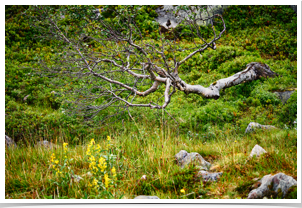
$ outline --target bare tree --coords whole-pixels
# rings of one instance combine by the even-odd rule
[[[207,49],[216,50],[216,43],[227,29],[223,17],[218,14],[211,14],[209,6],[183,6],[179,7],[183,15],[179,17],[183,25],[189,29],[194,47],[188,48],[180,48],[176,30],[170,28],[169,33],[173,34],[174,38],[168,38],[158,29],[159,36],[158,40],[144,39],[138,24],[139,19],[137,18],[141,8],[137,6],[119,6],[110,10],[110,6],[99,12],[93,7],[67,6],[32,6],[27,12],[33,26],[37,28],[43,38],[57,39],[53,46],[55,54],[51,60],[46,57],[41,63],[45,72],[49,76],[55,76],[69,82],[69,86],[65,86],[65,90],[70,90],[69,101],[74,103],[73,110],[78,113],[82,113],[88,118],[93,117],[106,108],[111,107],[121,110],[126,110],[130,107],[145,107],[153,109],[163,109],[168,106],[174,93],[179,90],[187,94],[192,93],[198,94],[206,98],[218,99],[221,90],[230,87],[249,81],[253,81],[262,77],[272,77],[276,75],[266,64],[253,62],[247,65],[247,68],[227,78],[216,81],[207,87],[187,84],[179,75],[179,68],[191,58]],[[142,103],[137,101],[137,96],[145,97],[157,91],[163,92],[163,102],[155,102],[146,98]],[[208,22],[212,37],[203,37],[202,32],[205,28],[201,22]],[[179,52],[187,53],[185,57],[178,56]],[[110,14],[111,18],[103,17],[106,12]],[[164,90],[160,90],[160,86],[164,86]],[[70,22],[76,22],[73,26]]]

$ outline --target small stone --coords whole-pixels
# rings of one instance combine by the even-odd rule
[[[5,136],[5,145],[8,147],[17,147],[17,146],[13,139],[12,139],[6,135]]]
[[[206,171],[202,171],[204,170],[200,171],[199,171],[197,175],[197,177],[202,177],[204,181],[217,181],[223,173],[224,172],[213,173]]]
[[[252,150],[250,156],[248,157],[253,157],[255,155],[257,157],[258,157],[262,154],[267,153],[262,147],[257,144],[256,144]]]
[[[274,92],[279,98],[281,100],[282,104],[285,104],[289,98],[290,98],[292,93],[296,91],[295,90],[291,90],[291,91],[278,92]]]
[[[45,141],[41,141],[37,142],[36,147],[42,147],[51,149],[55,147],[56,149],[58,146],[52,143],[47,141],[48,140],[43,140]]]
[[[248,133],[252,131],[257,128],[268,129],[268,130],[271,129],[276,129],[276,127],[269,125],[262,125],[258,123],[254,122],[250,122],[245,131],[245,133]]]
[[[179,165],[183,168],[187,165],[193,162],[200,166],[199,167],[200,169],[209,170],[209,169],[211,165],[209,162],[205,161],[203,157],[198,153],[194,152],[190,153],[186,152],[188,151],[182,150],[180,152],[175,155],[176,161],[177,159],[178,165]]]
[[[140,195],[134,198],[135,199],[161,199],[159,197],[155,196],[148,196],[144,195]]]

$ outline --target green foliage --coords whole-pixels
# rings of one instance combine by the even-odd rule
[[[131,5],[125,6],[121,5],[111,6],[102,6],[102,10],[101,14],[103,18],[111,22],[115,22],[116,24],[120,23],[117,21],[119,21],[117,17],[120,14],[129,13],[133,14],[131,16],[135,21],[137,27],[140,31],[140,34],[136,34],[134,35],[136,39],[141,39],[142,37],[147,38],[155,39],[159,38],[159,24],[154,20],[157,16],[155,9],[159,7],[160,6],[152,5],[144,5],[140,6],[136,5],[132,6]]]
[[[153,179],[141,180],[135,187],[135,194],[138,195],[149,195],[156,191],[156,190],[160,190],[166,192],[171,192],[175,194],[180,195],[181,194],[180,190],[183,189],[187,190],[187,192],[189,192],[199,183],[195,183],[200,180],[196,176],[198,169],[197,169],[192,166],[181,170],[177,169],[172,172],[168,175],[167,176],[167,180],[161,180]]]
[[[268,26],[269,25],[275,25],[284,24],[289,27],[294,31],[291,32],[296,32],[296,28],[290,26],[294,25],[294,21],[296,16],[295,12],[288,6],[283,6],[279,5],[279,6],[274,5],[268,6],[259,5],[253,6],[247,6],[241,5],[239,6],[235,5],[227,8],[224,14],[225,16],[225,21],[229,22],[234,25],[228,28],[231,33],[233,30],[244,29],[248,27],[259,27],[264,25]]]
[[[225,107],[222,101],[216,100],[218,101],[212,100],[211,100],[208,105],[205,106],[198,111],[196,111],[196,116],[198,125],[199,124],[203,124],[203,125],[211,123],[214,124],[223,124],[224,122],[229,123],[231,123],[235,117],[234,113],[232,112],[236,111],[234,107],[229,106]]]
[[[291,60],[296,60],[297,54],[297,41],[296,37],[297,33],[297,14],[288,6],[263,6],[260,5],[256,6],[231,6],[226,9],[224,13],[224,19],[228,24],[227,28],[228,34],[221,39],[227,42],[228,45],[232,45],[237,47],[241,47],[249,51],[259,51],[262,56],[266,56],[268,58],[281,59],[288,58]]]
[[[270,41],[281,37],[284,44],[294,50],[289,54],[294,54],[296,50],[295,44],[285,42],[295,40],[296,35],[285,27],[295,23],[294,14],[285,6],[276,6],[279,14],[266,12],[271,10],[273,6],[231,6],[225,11],[224,16],[228,30],[227,34],[222,36],[221,43],[217,43],[217,50],[208,50],[191,58],[179,69],[181,78],[190,83],[207,86],[217,80],[231,75],[245,68],[246,64],[256,61],[266,63],[281,76],[271,79],[263,79],[229,88],[221,92],[221,97],[218,102],[204,99],[197,95],[185,95],[178,92],[176,97],[172,97],[172,101],[168,108],[172,114],[181,119],[180,126],[183,132],[187,135],[188,129],[194,131],[200,127],[205,126],[209,123],[221,126],[235,122],[242,128],[252,119],[257,118],[264,122],[270,121],[268,117],[256,115],[265,112],[265,108],[271,104],[276,107],[281,103],[271,91],[282,90],[296,87],[297,71],[296,63],[283,56],[279,56],[278,60],[268,60],[266,54],[270,53],[272,46],[264,45],[260,47],[263,38],[271,38]],[[39,76],[31,70],[35,65],[34,58],[38,53],[47,58],[54,55],[53,47],[43,42],[29,42],[29,38],[36,40],[33,36],[36,32],[31,30],[32,34],[20,35],[20,41],[12,41],[6,43],[6,123],[6,132],[19,140],[24,132],[42,136],[46,130],[55,133],[55,128],[59,127],[69,135],[73,135],[80,140],[84,139],[83,135],[90,135],[94,130],[87,129],[81,123],[83,118],[77,117],[71,117],[66,114],[67,103],[61,103],[64,99],[59,89],[55,89],[55,85],[59,86],[61,83],[53,82],[48,78]],[[123,9],[134,10],[138,12],[136,16],[138,24],[143,33],[148,30],[157,29],[149,22],[156,16],[154,11],[158,6],[124,7],[111,6],[107,8],[122,12]],[[82,16],[72,16],[75,11],[81,15],[87,10],[105,7],[81,7],[77,6],[71,7],[54,7],[53,11],[57,10],[68,14],[62,20],[62,25],[72,32],[79,32],[82,24],[81,20]],[[6,38],[11,38],[9,31],[13,28],[30,28],[28,23],[20,12],[24,12],[28,7],[14,7],[7,7]],[[233,21],[230,17],[240,19],[235,15],[249,14],[249,11],[258,15],[257,24],[253,23],[253,27],[242,26],[244,21]],[[262,25],[266,20],[260,20],[265,15],[272,19],[276,15],[289,13],[284,22],[278,19],[278,24],[271,22],[263,32]],[[162,96],[163,88],[148,97],[155,101]],[[179,46],[185,48],[192,47],[192,42],[182,39]],[[105,117],[110,115],[110,108],[108,112],[103,112],[94,120],[100,122]],[[205,131],[204,139],[214,138],[215,134]],[[153,119],[157,115],[152,111],[147,110],[148,118]],[[186,56],[186,51],[176,52],[176,56],[182,58]],[[132,113],[139,118],[145,111],[137,110]],[[72,81],[74,86],[80,88],[84,84],[79,81]],[[284,105],[280,118],[289,118],[284,116],[288,110]],[[250,110],[254,118],[244,114],[245,110]],[[249,41],[257,41],[256,48]],[[120,120],[127,119],[127,115],[123,114]],[[280,119],[280,122],[289,123],[287,119]],[[276,117],[279,111],[277,109],[272,116]],[[280,53],[285,50],[279,44]],[[145,98],[137,98],[137,102],[143,101]],[[253,22],[253,18],[249,18],[245,21]],[[65,85],[64,90],[72,86]],[[241,30],[236,29],[239,23]],[[231,12],[233,8],[237,12]],[[15,25],[16,21],[20,25]],[[53,134],[49,133],[49,138]]]
[[[297,199],[297,186],[292,186],[288,191],[284,197],[284,199]]]
[[[266,92],[263,88],[259,87],[260,88],[256,88],[251,92],[251,96],[255,99],[259,101],[260,101],[261,104],[265,106],[272,104],[273,105],[277,105],[281,103],[281,102],[277,95],[274,93],[267,91]]]

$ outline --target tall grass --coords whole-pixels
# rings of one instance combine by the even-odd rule
[[[89,162],[86,158],[87,142],[80,145],[71,145],[68,149],[68,158],[74,160],[69,164],[75,175],[83,176],[83,180],[79,183],[74,183],[64,186],[50,181],[56,180],[50,168],[50,159],[53,152],[62,160],[63,156],[62,142],[57,140],[58,149],[47,149],[35,147],[19,147],[15,149],[6,149],[6,198],[121,198],[130,199],[142,194],[156,195],[162,198],[171,199],[194,198],[246,198],[248,193],[251,189],[251,182],[253,178],[260,178],[268,174],[281,172],[297,178],[297,133],[295,129],[279,129],[268,131],[259,130],[249,134],[236,134],[231,131],[220,132],[219,130],[214,131],[215,139],[204,142],[198,137],[193,139],[184,134],[177,136],[176,130],[170,127],[162,128],[162,125],[147,125],[143,123],[137,123],[137,128],[141,131],[135,131],[129,127],[123,131],[117,131],[109,128],[107,134],[111,136],[112,152],[118,157],[114,165],[117,169],[117,186],[110,190],[111,195],[101,195],[93,192],[86,186],[90,178],[84,175],[90,172]],[[212,171],[222,171],[224,175],[216,182],[209,182],[205,183],[199,178],[194,177],[198,170],[191,166],[181,169],[177,164],[173,156],[181,150],[185,150],[189,152],[198,152],[208,161],[212,163]],[[249,159],[249,154],[256,143],[262,146],[268,153],[258,158]],[[106,137],[95,136],[95,140],[102,148],[106,147]],[[72,140],[72,138],[65,137],[64,141]],[[146,181],[140,178],[146,174]],[[185,190],[185,194],[180,192],[181,188]]]

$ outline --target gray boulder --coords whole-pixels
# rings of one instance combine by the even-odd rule
[[[205,170],[209,170],[209,169],[211,165],[209,162],[205,161],[203,157],[198,153],[194,152],[190,153],[186,152],[188,151],[182,150],[180,152],[175,155],[176,161],[177,159],[178,165],[179,165],[183,168],[187,165],[193,162],[198,165],[199,165],[201,169]]]
[[[257,128],[268,129],[268,130],[271,129],[276,129],[276,127],[269,125],[262,125],[258,123],[254,122],[250,122],[245,131],[245,133],[248,133],[252,131]]]
[[[262,154],[267,153],[262,147],[257,144],[256,144],[252,150],[250,156],[248,157],[253,157],[255,155],[257,157],[258,157]]]
[[[163,5],[163,6],[156,9],[158,16],[156,20],[161,26],[167,29],[170,28],[174,28],[184,19],[188,19],[189,15],[192,15],[192,11],[199,14],[199,10],[198,12],[195,7],[191,7],[191,10],[186,11],[182,10],[178,10],[176,5]],[[227,5],[209,5],[209,14],[207,12],[203,11],[201,15],[203,19],[209,15],[217,14],[222,14],[224,10],[229,6]],[[210,20],[207,20],[203,21],[197,21],[197,24],[203,25],[207,24],[206,25],[210,23]],[[166,23],[170,22],[169,23],[169,24]],[[176,12],[175,14],[173,13]]]
[[[43,140],[45,141],[41,141],[37,142],[36,147],[39,147],[37,148],[42,147],[49,149],[56,148],[58,147],[58,146],[52,143],[47,141],[48,140]]]
[[[155,196],[148,196],[144,195],[140,195],[134,198],[135,199],[161,199],[159,197]]]
[[[295,90],[291,90],[293,91],[288,91],[280,92],[276,91],[278,92],[274,92],[279,98],[284,105],[290,97],[293,92],[295,92]]]
[[[9,137],[6,135],[5,136],[5,145],[8,147],[17,147],[16,143],[13,141],[15,140],[13,140]]]
[[[203,171],[199,171],[197,175],[197,177],[202,177],[204,181],[217,181],[219,178],[223,173],[224,172],[213,173],[207,172],[209,171],[205,171],[201,170]]]
[[[283,173],[278,173],[278,174],[271,176],[273,175],[268,175],[264,176],[259,182],[262,184],[256,189],[253,189],[249,194],[247,198],[248,199],[261,199],[265,197],[272,197],[270,196],[276,197],[278,194],[278,192],[282,192],[280,193],[283,199],[285,195],[286,195],[289,189],[293,186],[297,186],[297,181],[290,176],[286,175]]]

